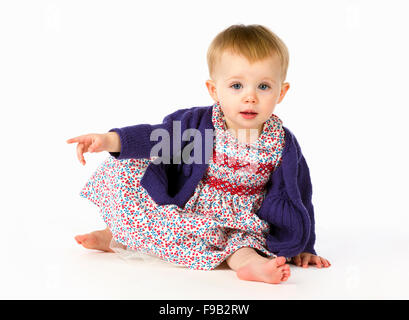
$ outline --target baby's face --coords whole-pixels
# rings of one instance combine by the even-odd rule
[[[239,129],[257,129],[261,132],[265,121],[271,116],[277,104],[281,102],[289,87],[289,83],[282,83],[281,78],[281,70],[280,61],[277,55],[250,64],[248,60],[241,56],[225,51],[215,67],[214,79],[206,81],[206,84],[210,94],[214,100],[219,102],[225,117],[227,127],[234,130]]]

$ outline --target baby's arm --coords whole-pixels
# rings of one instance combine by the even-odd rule
[[[312,203],[312,186],[309,168],[303,155],[302,155],[300,147],[297,141],[295,140],[298,150],[301,155],[300,160],[299,158],[298,175],[297,180],[302,202],[308,212],[311,224],[310,235],[309,239],[303,251],[303,252],[292,258],[292,261],[295,265],[304,267],[305,269],[310,264],[315,264],[319,268],[323,267],[325,268],[331,266],[330,262],[326,259],[317,255],[314,248],[315,240],[316,239],[315,232],[315,228],[314,207]]]
[[[174,148],[178,153],[184,141],[179,141],[178,145],[174,146],[174,140],[173,132],[175,124],[180,126],[180,131],[178,136],[176,136],[176,140],[184,138],[181,134],[184,130],[192,128],[197,128],[204,114],[209,112],[209,107],[191,107],[193,108],[180,109],[165,117],[162,123],[153,125],[147,124],[141,124],[111,129],[107,134],[90,134],[81,136],[67,140],[67,143],[78,142],[77,151],[77,155],[80,162],[84,165],[85,163],[83,153],[87,152],[93,152],[108,151],[116,160],[129,159],[149,158],[152,157],[152,149],[156,144],[159,139],[162,139],[160,147],[164,144],[165,150],[158,149],[154,151],[162,151],[161,157],[173,159]]]
[[[77,143],[77,156],[79,161],[85,166],[85,159],[83,154],[86,152],[100,152],[104,151],[113,152],[121,152],[121,145],[119,135],[115,132],[110,132],[102,134],[88,134],[69,139],[65,142],[69,143]]]

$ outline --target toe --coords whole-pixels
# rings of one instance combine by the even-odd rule
[[[290,270],[288,265],[283,265],[285,266],[281,266],[278,268],[281,272],[281,281],[285,281],[289,278],[290,274]]]
[[[281,281],[285,281],[290,277],[290,273],[289,272],[285,272],[284,270],[283,275]]]
[[[89,234],[80,235],[76,237],[77,242],[86,248],[91,249],[95,247],[97,240],[94,234],[93,233],[89,233]]]
[[[74,238],[78,244],[81,244],[84,239],[85,238],[81,235],[78,235],[74,237]]]
[[[279,257],[278,257],[275,259],[277,266],[283,266],[285,264],[286,260],[286,258],[282,256],[281,256]]]

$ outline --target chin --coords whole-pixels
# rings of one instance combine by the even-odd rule
[[[248,121],[248,120],[245,122],[240,122],[240,127],[244,129],[257,129],[261,127],[264,123],[265,122],[256,121],[252,120]]]

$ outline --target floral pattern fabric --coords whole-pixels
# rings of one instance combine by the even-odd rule
[[[252,247],[264,256],[275,256],[266,249],[266,236],[269,231],[268,223],[260,219],[256,214],[263,201],[265,193],[264,187],[274,169],[280,165],[285,133],[282,126],[282,121],[274,114],[267,120],[259,137],[253,143],[243,143],[227,130],[220,104],[213,105],[212,122],[216,130],[213,151],[206,173],[197,186],[194,193],[182,209],[175,204],[158,206],[140,183],[146,168],[153,159],[136,159],[118,160],[110,156],[99,166],[81,190],[80,195],[88,199],[98,206],[102,218],[113,234],[114,252],[156,257],[174,264],[198,270],[212,270],[241,247]]]

